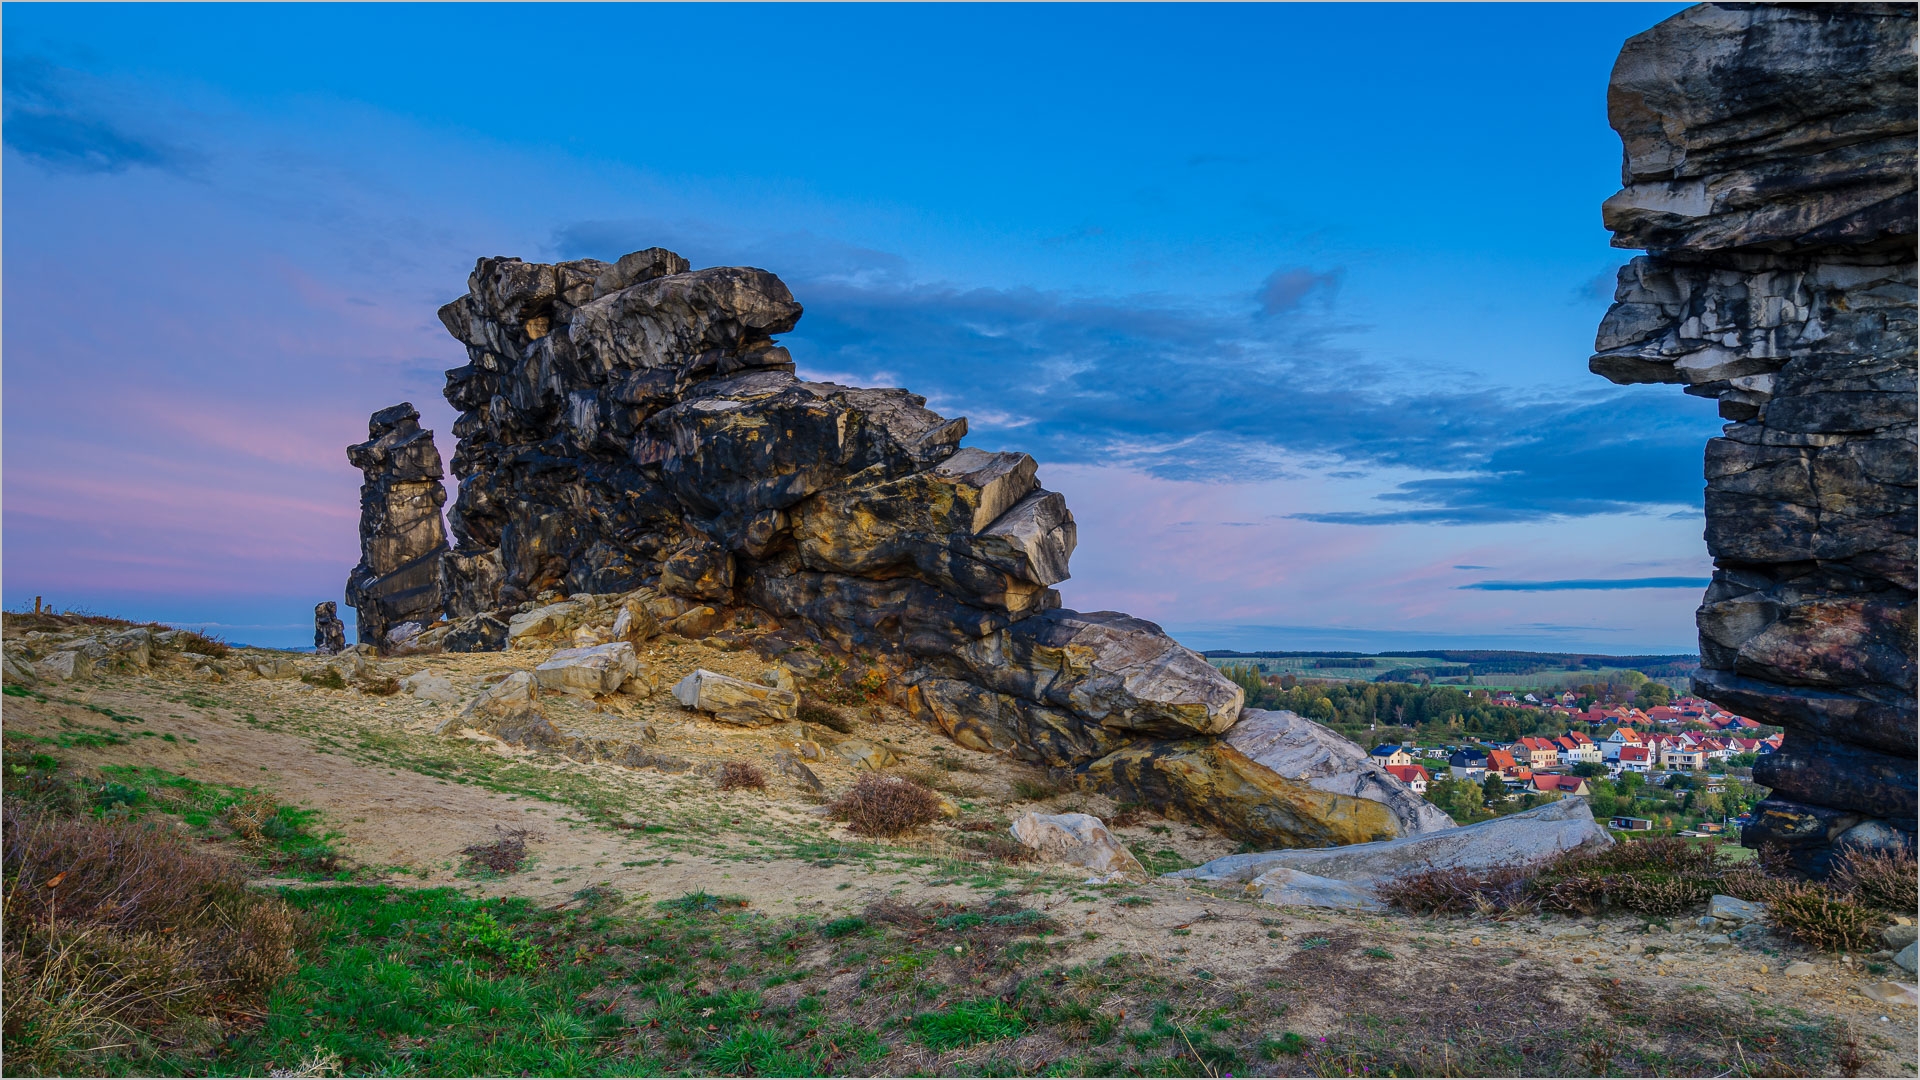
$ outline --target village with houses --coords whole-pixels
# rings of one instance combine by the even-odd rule
[[[1392,776],[1458,818],[1474,819],[1531,807],[1543,799],[1577,795],[1594,803],[1595,817],[1622,832],[1666,831],[1685,836],[1731,835],[1750,820],[1744,810],[1759,796],[1752,786],[1752,763],[1782,745],[1783,733],[1694,697],[1650,707],[1581,705],[1575,694],[1496,693],[1489,696],[1490,705],[1555,713],[1567,727],[1562,736],[1526,735],[1509,742],[1480,739],[1432,745],[1380,744],[1369,756]],[[1632,811],[1645,806],[1647,817]]]

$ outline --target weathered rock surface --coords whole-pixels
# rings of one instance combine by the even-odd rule
[[[511,673],[484,691],[462,711],[458,718],[476,729],[488,732],[516,745],[561,747],[565,741],[539,708],[539,686],[530,672],[521,671]],[[450,719],[442,727],[451,726],[454,721]]]
[[[1120,800],[1150,806],[1172,818],[1216,827],[1247,842],[1274,846],[1314,848],[1388,840],[1401,834],[1393,811],[1384,803],[1327,792],[1281,777],[1217,738],[1137,742],[1073,770],[1081,782]]]
[[[338,617],[337,604],[331,600],[315,605],[315,651],[322,655],[336,655],[347,647],[344,623]]]
[[[1613,381],[1680,383],[1691,394],[1716,398],[1728,426],[1706,449],[1706,540],[1717,570],[1698,614],[1702,659],[1695,690],[1724,707],[1789,730],[1785,747],[1755,767],[1755,780],[1774,789],[1742,840],[1783,847],[1806,872],[1824,873],[1837,838],[1864,823],[1882,822],[1912,847],[1916,813],[1915,9],[1900,5],[1702,5],[1684,11],[1627,42],[1613,71],[1608,110],[1625,146],[1624,187],[1602,210],[1618,246],[1650,249],[1623,269],[1590,366]]]
[[[1742,923],[1765,921],[1767,908],[1762,904],[1722,895],[1711,896],[1707,917],[1721,922]]]
[[[404,622],[434,623],[444,610],[441,559],[448,549],[440,511],[447,498],[442,482],[442,463],[430,432],[418,427],[419,413],[407,402],[374,412],[369,423],[369,441],[347,447],[348,460],[363,472],[360,530],[361,560],[349,576],[346,592],[348,603],[356,609],[359,642],[385,647],[389,630]]]
[[[799,697],[793,691],[757,684],[701,668],[688,675],[673,687],[672,694],[683,707],[711,714],[717,719],[747,726],[758,726],[791,721],[798,717]]]
[[[1148,875],[1140,862],[1107,828],[1099,818],[1082,813],[1046,814],[1030,811],[1014,821],[1008,830],[1013,838],[1045,860],[1083,867],[1098,875],[1109,876],[1113,881],[1123,877],[1145,880]]]
[[[618,693],[627,681],[641,677],[643,668],[630,643],[622,641],[595,646],[559,650],[533,670],[533,675],[542,690],[589,697]]]
[[[1285,868],[1356,884],[1370,884],[1428,869],[1474,869],[1540,863],[1568,850],[1614,843],[1607,831],[1595,822],[1584,799],[1570,797],[1528,811],[1446,831],[1379,842],[1321,850],[1286,850],[1226,856],[1198,867],[1174,872],[1169,876],[1204,881],[1249,882],[1275,868]]]
[[[1458,827],[1446,813],[1370,760],[1367,751],[1325,727],[1289,711],[1246,710],[1225,738],[1226,744],[1283,777],[1303,782],[1321,791],[1367,799],[1385,804],[1394,813],[1402,836],[1413,836]]]
[[[1259,875],[1248,882],[1245,891],[1262,902],[1278,906],[1296,906],[1367,910],[1381,910],[1385,907],[1366,886],[1319,876],[1284,867],[1277,867]]]
[[[425,671],[413,674],[398,679],[400,690],[421,700],[445,703],[453,703],[459,701],[459,696],[450,679]]]

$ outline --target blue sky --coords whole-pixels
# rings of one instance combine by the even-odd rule
[[[1032,451],[1083,524],[1067,602],[1154,617],[1195,647],[1388,648],[1406,645],[1688,651],[1706,558],[1700,537],[1701,445],[1718,428],[1710,404],[1660,388],[1616,389],[1584,368],[1622,251],[1610,249],[1597,207],[1618,185],[1620,145],[1605,123],[1605,78],[1621,42],[1681,5],[859,6],[8,6],[4,8],[5,603],[31,599],[217,626],[237,640],[293,644],[354,563],[357,475],[343,458],[374,408],[411,399],[452,451],[439,371],[464,361],[432,317],[480,255],[605,258],[660,243],[703,265],[756,264],[782,274],[808,312],[786,342],[811,376],[911,388],[972,423],[972,444]]]

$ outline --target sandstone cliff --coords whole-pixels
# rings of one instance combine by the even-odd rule
[[[1616,246],[1648,249],[1621,271],[1614,305],[1600,327],[1591,369],[1615,381],[1679,383],[1687,393],[1717,398],[1727,428],[1706,450],[1706,540],[1717,570],[1698,614],[1702,662],[1695,689],[1710,700],[1789,731],[1785,746],[1754,770],[1773,791],[1744,840],[1787,847],[1803,869],[1820,874],[1834,842],[1912,845],[1916,817],[1915,628],[1915,9],[1910,5],[1854,4],[1791,6],[1705,4],[1686,10],[1627,42],[1612,73],[1608,111],[1624,145],[1623,189],[1602,210]]]
[[[1243,691],[1151,623],[1117,613],[1064,611],[1053,585],[1066,579],[1077,532],[1064,498],[1042,486],[1030,455],[962,447],[967,421],[939,416],[917,394],[803,381],[774,335],[793,329],[803,310],[773,273],[739,266],[693,270],[681,256],[655,247],[617,260],[539,264],[504,257],[479,260],[464,294],[439,312],[471,362],[448,373],[446,397],[459,410],[452,466],[460,492],[448,516],[456,547],[436,555],[388,494],[413,481],[388,445],[431,448],[376,415],[374,441],[353,450],[368,475],[369,535],[411,537],[388,557],[373,539],[363,569],[383,583],[432,560],[436,589],[455,624],[432,629],[420,641],[451,649],[497,648],[563,621],[559,594],[696,638],[727,626],[760,627],[753,643],[772,657],[807,642],[882,670],[891,699],[962,744],[1045,765],[1107,792],[1268,845],[1322,845],[1391,838],[1423,823],[1382,802],[1284,777],[1219,740],[1241,715]],[[371,618],[380,633],[404,615],[384,593]],[[579,646],[605,639],[585,628]]]
[[[404,402],[375,413],[369,421],[369,441],[348,447],[348,458],[365,476],[361,496],[361,559],[349,577],[345,597],[358,613],[358,639],[363,643],[386,647],[396,629],[404,636],[439,618],[443,607],[440,585],[441,561],[448,549],[440,511],[446,500],[441,460],[430,432],[418,427],[419,412]]]

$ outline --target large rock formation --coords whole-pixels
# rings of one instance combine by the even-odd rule
[[[460,412],[452,470],[461,483],[449,520],[458,546],[438,563],[448,615],[459,625],[445,640],[465,642],[483,617],[513,639],[561,608],[546,592],[604,596],[651,590],[643,615],[675,633],[698,634],[764,614],[791,638],[871,660],[886,672],[893,700],[967,745],[1054,767],[1122,797],[1149,800],[1172,815],[1216,823],[1263,843],[1320,845],[1399,835],[1396,815],[1380,803],[1286,779],[1218,742],[1241,714],[1242,690],[1152,624],[1117,613],[1063,611],[1054,585],[1067,577],[1076,528],[1062,496],[1041,486],[1032,457],[960,446],[968,424],[933,413],[912,393],[802,381],[774,336],[793,328],[802,311],[779,278],[759,268],[692,269],[678,254],[652,248],[609,263],[589,259],[546,266],[503,257],[479,260],[465,295],[440,310],[443,324],[467,347],[470,363],[448,373],[447,398]]]
[[[357,630],[359,642],[384,647],[394,629],[413,622],[415,630],[438,619],[442,614],[441,562],[448,549],[440,510],[446,501],[441,461],[430,431],[419,428],[419,413],[407,402],[371,414],[368,441],[347,447],[348,460],[363,472],[360,527],[361,559],[348,578],[346,600],[358,611]]]
[[[1695,690],[1716,703],[1789,731],[1784,747],[1755,768],[1756,780],[1774,789],[1743,840],[1786,847],[1804,871],[1822,873],[1835,842],[1912,844],[1916,813],[1915,630],[1915,8],[1893,4],[1770,5],[1702,4],[1626,42],[1611,76],[1609,118],[1625,144],[1624,185],[1602,210],[1616,246],[1648,249],[1621,271],[1614,305],[1600,327],[1591,369],[1615,381],[1681,383],[1692,394],[1717,398],[1728,427],[1707,448],[1706,540],[1717,570],[1698,614],[1702,659]]]

